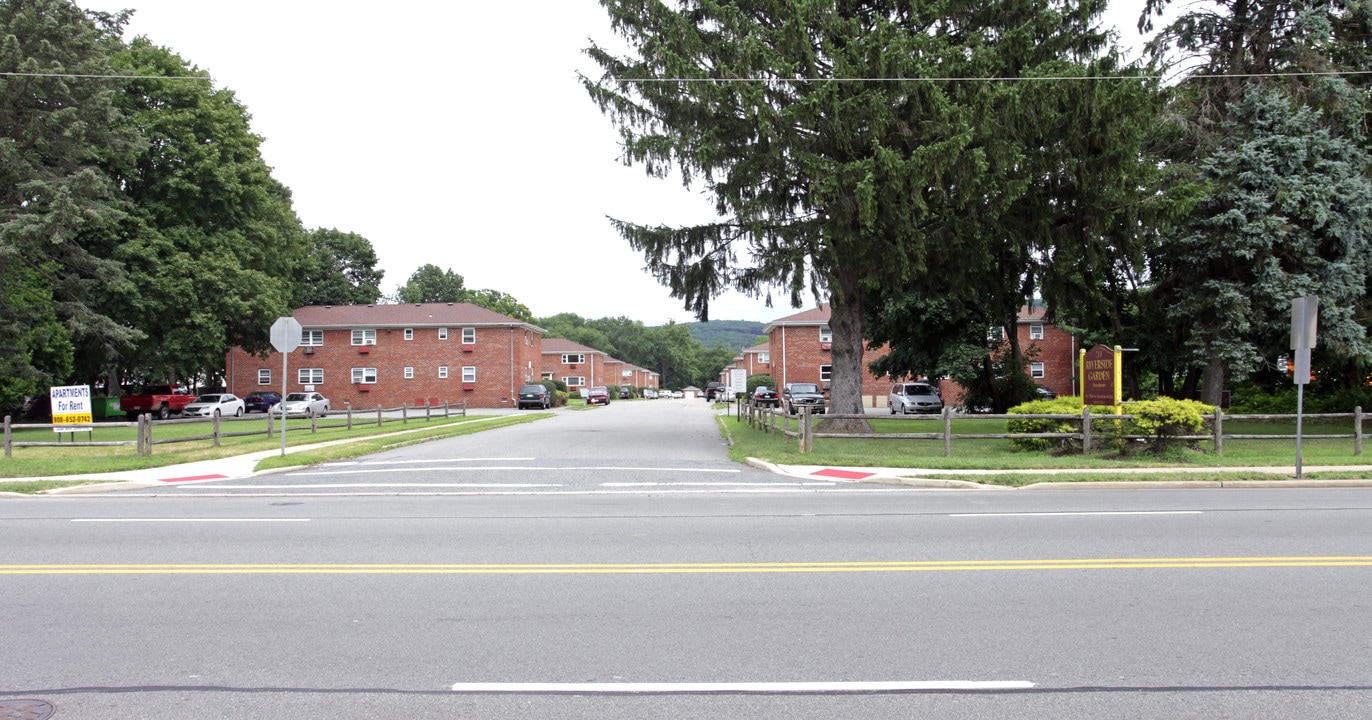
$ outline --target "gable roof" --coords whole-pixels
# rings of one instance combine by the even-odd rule
[[[604,352],[563,338],[544,338],[542,342],[542,354],[558,354],[572,352],[586,354],[592,354],[607,355]]]
[[[820,326],[827,325],[831,316],[831,310],[828,302],[817,307],[788,316],[774,320],[767,324],[763,332],[768,334],[775,328],[789,326]]]
[[[310,328],[394,327],[411,327],[504,326],[524,328],[540,333],[545,332],[542,328],[470,303],[425,303],[414,304],[338,305],[306,306],[293,311],[292,315],[302,326]]]
[[[770,343],[762,343],[743,350],[742,354],[754,354],[770,352]]]

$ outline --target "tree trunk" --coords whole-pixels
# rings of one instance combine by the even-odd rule
[[[1224,362],[1219,359],[1213,359],[1205,368],[1201,383],[1201,401],[1207,404],[1218,407],[1221,403],[1225,376],[1225,369]]]
[[[833,293],[830,306],[831,314],[829,325],[832,333],[831,352],[831,380],[828,412],[836,414],[864,414],[862,387],[865,370],[863,363],[864,347],[864,326],[863,311],[860,302],[851,302],[840,293]],[[820,425],[825,432],[872,432],[870,425],[866,420],[853,420],[831,421],[826,419]]]

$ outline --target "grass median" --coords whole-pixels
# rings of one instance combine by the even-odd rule
[[[1295,439],[1225,439],[1222,454],[1216,453],[1213,441],[1200,441],[1195,449],[1179,449],[1160,456],[1136,445],[1125,452],[1098,434],[1098,448],[1091,453],[1018,450],[1008,439],[990,438],[953,439],[951,456],[944,456],[944,439],[900,439],[885,437],[894,434],[943,433],[942,418],[871,418],[872,436],[861,438],[815,438],[812,453],[801,453],[796,439],[750,426],[733,415],[720,415],[721,426],[731,439],[730,458],[740,461],[752,456],[775,464],[1005,471],[994,475],[920,474],[924,477],[950,478],[1013,485],[1059,480],[1084,481],[1121,479],[1110,470],[1141,468],[1173,468],[1177,473],[1131,475],[1129,479],[1163,480],[1198,479],[1197,475],[1185,470],[1292,466],[1294,474]],[[1372,458],[1356,455],[1354,438],[1316,439],[1312,435],[1352,434],[1352,422],[1306,420],[1303,430],[1302,453],[1304,465],[1358,466],[1372,464]],[[1225,434],[1256,435],[1295,435],[1294,422],[1225,421]],[[952,421],[952,433],[967,435],[1007,433],[1005,420],[958,417]],[[1321,479],[1372,479],[1372,471],[1350,470],[1309,475]],[[1226,479],[1277,479],[1282,476],[1229,470]],[[1018,470],[1101,470],[1090,474],[1015,474]]]

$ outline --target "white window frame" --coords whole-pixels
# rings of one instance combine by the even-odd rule
[[[564,376],[562,379],[563,382],[569,389],[573,387],[581,387],[585,386],[585,376]]]
[[[447,379],[449,375],[449,370],[448,366],[438,366],[438,377],[441,379]]]
[[[770,354],[768,351],[758,352],[758,362],[762,364],[770,364]]]
[[[472,327],[465,327],[461,329],[461,344],[475,344],[476,338],[476,328]]]
[[[324,346],[324,330],[302,330],[300,346]]]
[[[353,384],[375,384],[377,381],[377,370],[374,366],[370,368],[351,368],[351,376]]]
[[[585,353],[564,353],[562,356],[562,364],[568,365],[577,364],[585,364]],[[578,358],[574,360],[570,358]]]
[[[1029,338],[1032,340],[1040,340],[1044,339],[1044,324],[1031,324],[1029,327]]]
[[[553,372],[541,372],[541,379],[546,380],[551,380],[555,377]]]
[[[832,343],[832,330],[828,325],[820,327],[818,332],[819,336],[819,342],[824,343]]]
[[[444,341],[448,339],[448,327],[439,327],[437,333],[438,340]]]
[[[1045,364],[1042,362],[1030,362],[1030,377],[1036,379],[1043,379],[1045,376]]]
[[[324,368],[297,368],[297,383],[304,385],[316,385],[323,384],[324,380]]]
[[[258,385],[270,385],[272,372],[270,369],[258,369]]]
[[[819,372],[820,382],[831,382],[832,368],[832,364],[821,364],[819,367]]]
[[[354,346],[376,346],[376,329],[353,329],[351,333],[351,344]]]
[[[476,374],[477,370],[476,366],[463,366],[461,369],[463,383],[476,383]]]
[[[409,341],[414,339],[414,332],[413,328],[404,328],[403,331],[404,340]]]
[[[415,374],[414,367],[410,366],[403,367],[403,375],[404,379],[414,379]]]

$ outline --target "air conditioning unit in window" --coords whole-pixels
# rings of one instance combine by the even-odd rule
[[[308,355],[313,354],[314,354],[314,348],[311,346],[306,346],[304,349],[304,354]]]

